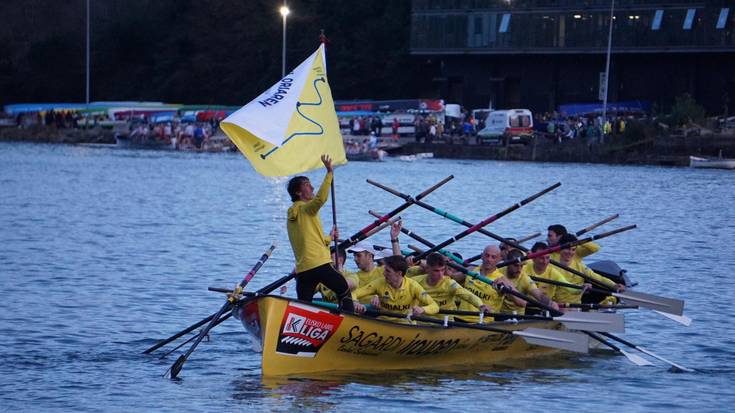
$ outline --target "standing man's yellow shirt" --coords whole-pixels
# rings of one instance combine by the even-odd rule
[[[333,175],[330,171],[325,176],[319,189],[314,198],[307,202],[296,200],[288,210],[287,217],[287,231],[296,262],[296,272],[300,273],[331,262],[330,252],[328,246],[330,239],[324,235],[319,215],[319,210],[326,203]]]

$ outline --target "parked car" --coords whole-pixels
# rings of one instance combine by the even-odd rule
[[[531,111],[527,109],[511,109],[494,111],[487,115],[485,128],[478,132],[476,141],[480,144],[486,143],[495,144],[527,144],[531,142],[534,136],[533,125],[533,117]]]

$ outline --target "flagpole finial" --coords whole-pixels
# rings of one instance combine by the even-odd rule
[[[320,33],[319,38],[321,44],[325,44],[326,45],[330,43],[329,39],[326,37],[324,29],[320,29]]]

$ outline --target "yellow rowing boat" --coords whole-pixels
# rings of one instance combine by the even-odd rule
[[[262,375],[267,376],[299,375],[332,371],[366,371],[427,368],[468,364],[493,363],[554,353],[558,349],[528,344],[520,335],[522,330],[541,327],[550,330],[561,330],[561,323],[554,321],[522,321],[516,324],[504,322],[488,323],[487,326],[504,328],[514,334],[463,327],[446,327],[439,325],[409,325],[358,315],[342,313],[292,299],[272,296],[263,296],[248,301],[234,309],[235,315],[255,338],[262,348]]]

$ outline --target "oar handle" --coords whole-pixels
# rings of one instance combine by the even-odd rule
[[[585,287],[575,284],[567,283],[559,281],[547,279],[541,277],[531,276],[530,278],[535,281],[564,287],[569,288],[582,290]],[[589,291],[603,294],[609,294],[611,291],[595,288],[593,287],[587,290]]]
[[[392,194],[401,198],[408,202],[408,201],[413,202],[414,200],[410,195],[404,194],[384,185],[370,179],[366,179],[366,182],[379,188],[391,193]]]
[[[276,247],[276,243],[273,243],[260,258],[255,265],[245,277],[238,285],[239,288],[244,288],[250,281],[268,259],[271,255],[273,251]]]
[[[434,191],[448,182],[454,178],[454,175],[450,175],[445,178],[433,186],[429,188],[415,197],[416,200],[419,200],[427,196]]]
[[[482,257],[482,253],[481,253],[467,259],[463,262],[464,265],[468,265],[475,261],[476,261]]]
[[[561,186],[561,182],[557,182],[549,187],[523,200],[519,203],[521,207],[522,206],[525,205],[546,194],[554,190],[560,186]]]
[[[413,200],[411,201],[407,201],[403,204],[387,214],[362,229],[340,244],[338,248],[343,248],[345,249],[361,240],[366,238],[367,234],[382,223],[401,212],[416,202]],[[423,198],[453,178],[451,174],[450,176],[444,179],[423,192],[415,198],[418,199]]]
[[[517,241],[520,245],[521,244],[537,237],[543,234],[539,233],[541,232],[536,232],[534,233],[529,235],[518,239]]]
[[[612,221],[618,218],[620,214],[615,214],[601,221],[584,228],[576,232],[576,236],[578,237],[594,229]]]

